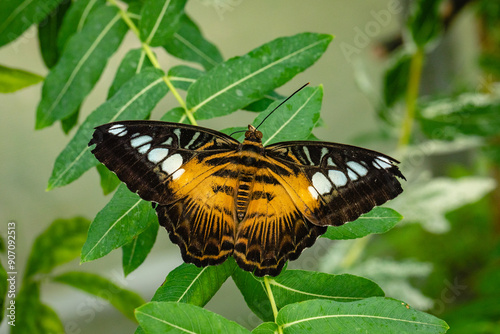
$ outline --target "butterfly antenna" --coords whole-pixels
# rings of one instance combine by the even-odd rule
[[[293,93],[289,96],[276,107],[264,118],[256,128],[257,129],[261,126],[268,117],[272,114],[281,106],[290,99],[297,93],[311,83],[309,82],[308,82],[298,89]]]

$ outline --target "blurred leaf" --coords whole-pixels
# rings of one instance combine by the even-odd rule
[[[122,60],[116,72],[115,77],[108,92],[108,99],[115,95],[124,84],[131,79],[137,74],[141,72],[147,68],[152,68],[153,66],[150,60],[146,55],[145,51],[141,48],[142,49],[133,49],[129,50]]]
[[[98,165],[98,162],[91,153],[91,148],[87,146],[95,127],[102,124],[114,121],[128,119],[143,119],[149,116],[150,112],[167,92],[167,88],[162,79],[162,72],[155,69],[147,69],[138,74],[123,86],[111,99],[107,101],[91,113],[79,128],[74,136],[56,159],[53,171],[48,183],[47,190],[66,185],[74,181],[90,168]]]
[[[174,86],[179,89],[186,90],[201,76],[205,73],[200,70],[183,65],[179,65],[171,68],[168,72],[168,77],[171,81]]]
[[[405,195],[393,200],[391,205],[399,211],[405,213],[405,222],[419,222],[428,231],[434,233],[443,233],[449,231],[449,224],[445,217],[446,213],[460,207],[478,200],[494,189],[496,185],[492,178],[474,177],[464,177],[459,179],[435,178],[429,181],[425,181],[414,184],[405,191]]]
[[[76,33],[80,32],[83,28],[89,17],[95,10],[105,5],[106,1],[104,0],[79,0],[77,1],[73,1],[68,11],[65,15],[57,37],[57,45],[60,53],[62,53],[69,39]]]
[[[72,114],[65,118],[61,120],[61,127],[64,133],[68,135],[72,128],[78,124],[78,120],[80,112],[80,105]]]
[[[445,322],[431,315],[415,310],[403,302],[393,299],[378,297],[373,297],[358,301],[343,303],[327,300],[310,300],[285,306],[278,314],[276,323],[283,328],[284,334],[293,333],[303,333],[307,332],[314,333],[342,333],[349,327],[349,332],[358,332],[381,333],[385,334],[394,333],[445,333],[449,327]]]
[[[415,43],[418,48],[424,48],[439,37],[443,30],[443,25],[439,11],[442,0],[419,0],[414,2],[414,7],[408,19],[408,29],[413,42]]]
[[[151,250],[155,242],[159,226],[159,225],[156,221],[152,221],[150,225],[142,232],[133,238],[131,242],[122,246],[122,264],[125,276],[129,275],[133,271],[139,267],[144,261]]]
[[[104,195],[107,195],[112,192],[118,187],[121,182],[116,175],[108,169],[104,166],[105,165],[100,164],[96,166],[96,168],[100,177],[100,184]]]
[[[190,304],[170,302],[151,302],[139,307],[136,311],[136,316],[142,328],[148,333],[199,333],[210,334],[229,333],[233,334],[244,333],[250,333],[249,331],[233,321],[228,320],[217,314]]]
[[[52,68],[58,61],[60,54],[59,50],[57,46],[58,34],[64,17],[71,4],[71,1],[62,1],[57,8],[54,9],[44,20],[39,23],[38,30],[38,39],[43,61],[48,68]]]
[[[312,299],[324,299],[333,300],[341,302],[350,302],[354,300],[377,296],[384,296],[384,292],[373,282],[364,278],[346,274],[344,275],[333,275],[324,273],[298,270],[286,270],[275,278],[270,279],[270,284],[278,310],[286,305]],[[251,273],[238,269],[233,272],[233,279],[243,295],[247,304],[252,311],[264,321],[272,321],[274,318],[268,296],[262,280],[256,278]]]
[[[19,69],[10,68],[0,65],[0,93],[11,93],[32,85],[36,84],[45,79],[43,77],[36,74]]]
[[[431,139],[450,140],[455,138],[460,135],[485,136],[494,136],[500,134],[500,117],[498,117],[500,110],[500,98],[491,95],[471,93],[464,93],[457,97],[440,99],[440,100],[430,102],[421,108],[418,120],[421,126],[422,131]]]
[[[128,29],[126,25],[121,18],[116,7],[104,6],[92,13],[82,31],[76,34],[69,40],[59,61],[46,78],[42,90],[42,98],[37,110],[36,123],[36,129],[40,129],[51,125],[57,120],[63,119],[69,116],[78,108],[94,86],[101,75],[109,58],[119,46]]]
[[[279,38],[257,48],[243,56],[233,58],[217,66],[198,79],[189,89],[186,99],[187,107],[194,112],[197,119],[206,119],[229,114],[257,100],[261,99],[264,95],[287,82],[297,74],[303,71],[314,63],[324,52],[332,39],[331,35],[308,33],[303,33],[290,37]]]
[[[7,44],[16,39],[32,25],[40,22],[64,0],[33,0],[29,1],[11,0],[2,0],[0,3],[0,46]]]
[[[39,282],[23,281],[23,285],[15,300],[15,326],[11,326],[10,334],[36,334],[59,333],[64,333],[64,327],[56,313],[48,306],[41,303],[40,299]],[[13,320],[7,316],[7,321]]]
[[[397,223],[404,218],[397,212],[389,208],[380,207],[376,207],[369,212],[363,215],[356,220],[340,226],[331,226],[323,236],[332,240],[351,239],[360,238],[373,233],[385,233],[394,227]]]
[[[67,272],[53,278],[53,281],[66,284],[108,301],[112,305],[129,319],[135,320],[134,313],[134,309],[146,302],[136,293],[122,288],[113,283],[107,279],[92,273],[80,272]]]
[[[208,70],[222,62],[223,60],[222,56],[216,46],[204,38],[196,24],[185,13],[180,20],[180,26],[177,32],[174,33],[171,39],[167,40],[163,45],[168,53],[178,58],[188,61],[194,62],[202,65],[205,70]]]
[[[27,264],[24,279],[28,280],[38,273],[50,273],[56,267],[77,258],[86,239],[90,221],[84,218],[78,217],[70,219],[57,219],[43,232],[35,239]]]
[[[107,254],[113,250],[131,242],[133,238],[142,232],[150,225],[157,221],[155,212],[151,206],[150,202],[143,201],[138,195],[129,191],[125,184],[121,184],[112,198],[109,202],[96,216],[90,226],[87,239],[82,249],[81,256],[81,262],[85,262],[97,259]]]
[[[148,45],[155,46],[159,46],[164,45],[171,36],[179,29],[180,23],[180,18],[182,17],[187,0],[147,0],[142,7],[141,18],[139,23],[140,39]]]
[[[399,52],[396,56],[392,58],[389,68],[385,72],[383,78],[383,99],[384,104],[379,112],[379,114],[383,120],[391,120],[389,113],[391,108],[399,101],[403,99],[406,93],[409,77],[411,60],[412,56],[405,52]]]
[[[259,130],[263,133],[263,144],[264,146],[283,141],[304,140],[309,136],[319,118],[322,103],[323,93],[323,88],[321,85],[317,87],[307,87],[303,89],[283,105],[270,117],[266,119],[266,121]],[[270,105],[266,111],[259,114],[252,123],[254,126],[258,126],[281,101],[275,101]]]

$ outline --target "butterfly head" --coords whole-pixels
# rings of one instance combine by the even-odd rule
[[[245,132],[245,140],[253,142],[260,143],[262,142],[262,138],[263,136],[262,132],[258,131],[252,124],[248,125],[248,131]]]

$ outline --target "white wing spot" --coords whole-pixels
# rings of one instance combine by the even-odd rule
[[[161,169],[168,174],[172,174],[177,170],[178,170],[183,163],[182,155],[178,154],[174,154],[163,162],[161,166]]]
[[[329,170],[328,175],[330,179],[336,187],[342,187],[346,185],[348,181],[348,180],[344,173],[340,171],[336,170]]]
[[[108,132],[114,135],[121,136],[119,137],[126,135],[127,133],[127,131],[124,125],[120,124],[115,124],[109,128]]]
[[[319,195],[315,188],[313,186],[309,186],[308,189],[314,199],[317,199]]]
[[[392,164],[387,158],[383,157],[377,157],[374,161],[374,163],[377,163],[380,167],[381,168],[389,168],[393,166]]]
[[[325,175],[319,172],[316,172],[312,177],[312,183],[315,189],[321,194],[325,194],[329,193],[332,189],[332,185],[331,183]]]
[[[200,135],[200,132],[195,132],[195,133],[190,141],[185,147],[185,148],[189,149],[191,145],[195,142]]]
[[[172,179],[175,180],[179,178],[185,171],[184,169],[178,169],[177,171],[172,174]]]
[[[172,132],[180,139],[181,134],[181,130],[177,128],[178,129],[176,129]]]
[[[150,149],[151,145],[152,144],[145,144],[147,145],[142,145],[142,146],[138,148],[138,152],[141,154],[145,154]]]
[[[309,162],[310,165],[314,165],[311,159],[309,150],[305,145],[303,148],[304,154],[305,152],[306,157]]]
[[[152,136],[144,135],[139,137],[133,139],[130,141],[130,145],[135,148],[136,148],[145,144],[153,140]]]
[[[149,161],[156,164],[165,159],[167,156],[169,152],[169,149],[163,148],[155,148],[149,152],[147,157]]]
[[[360,176],[362,177],[366,175],[368,173],[368,169],[361,165],[360,163],[352,161],[350,161],[346,163],[350,169],[351,169]]]
[[[164,145],[171,146],[173,141],[172,137],[170,137],[161,144]]]
[[[327,166],[333,167],[337,167],[337,165],[336,165],[331,157],[328,157],[327,160]]]
[[[348,175],[347,175],[350,180],[352,181],[356,181],[358,178],[358,174],[355,173],[355,172],[350,169],[346,170],[348,171]]]

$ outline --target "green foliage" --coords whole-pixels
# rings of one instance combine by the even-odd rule
[[[28,72],[23,70],[10,68],[0,65],[0,93],[11,93],[35,84],[43,80],[43,77],[33,73]]]

